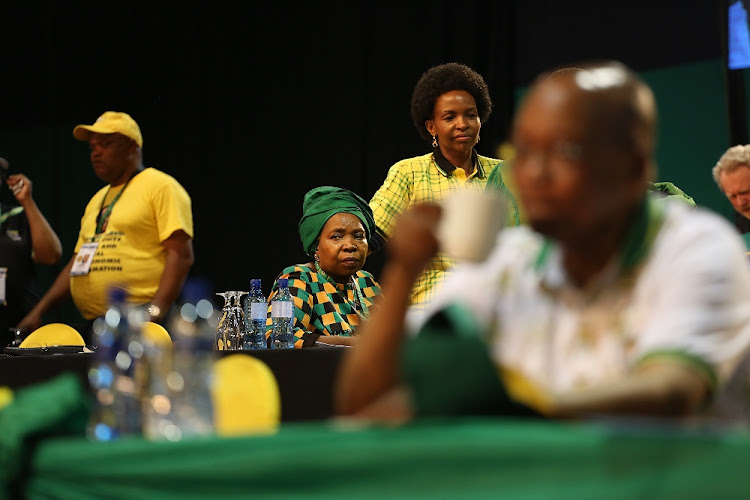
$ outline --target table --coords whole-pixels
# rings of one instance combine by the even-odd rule
[[[245,351],[219,351],[219,356],[240,353],[255,357],[265,362],[275,375],[280,391],[282,421],[288,422],[325,419],[333,415],[333,401],[332,390],[340,359],[346,348],[328,347],[314,347],[303,349],[288,349],[280,350],[272,349]],[[16,389],[42,382],[64,372],[72,372],[87,386],[87,374],[89,365],[93,357],[92,353],[31,356],[0,356],[0,385]]]

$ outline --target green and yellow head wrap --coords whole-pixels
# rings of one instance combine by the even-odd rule
[[[349,190],[332,186],[322,186],[310,190],[305,196],[303,204],[303,215],[298,224],[300,237],[305,253],[309,255],[314,253],[317,239],[323,227],[330,217],[338,213],[349,213],[355,215],[361,220],[366,232],[369,241],[375,229],[375,224],[372,211],[367,202],[357,194]]]

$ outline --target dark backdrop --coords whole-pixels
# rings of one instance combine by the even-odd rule
[[[718,136],[705,153],[697,180],[686,182],[694,193],[700,187],[708,192],[706,205],[719,202],[706,165],[726,147],[727,125],[722,66],[721,0],[687,2],[639,0],[618,3],[595,1],[504,1],[296,3],[183,2],[4,2],[0,10],[3,67],[0,126],[0,155],[9,159],[12,170],[26,172],[33,180],[35,197],[63,241],[66,262],[71,256],[83,207],[101,183],[92,173],[85,144],[73,140],[71,130],[77,123],[91,123],[105,110],[128,111],[139,123],[143,133],[145,163],[174,175],[188,190],[193,200],[196,263],[191,274],[210,278],[216,290],[249,289],[250,278],[261,277],[266,294],[275,275],[285,266],[305,260],[297,232],[303,194],[316,185],[331,184],[353,189],[368,199],[381,184],[391,163],[428,151],[411,124],[409,102],[413,86],[423,71],[435,64],[459,60],[486,76],[496,108],[483,127],[479,153],[494,156],[506,136],[519,92],[539,72],[550,67],[593,58],[618,59],[670,86],[661,70],[676,67],[707,74]],[[685,165],[670,167],[670,150],[661,149],[667,172],[681,172]],[[378,274],[383,255],[369,259],[366,267]],[[42,272],[47,283],[60,268]],[[684,145],[674,147],[678,159]]]

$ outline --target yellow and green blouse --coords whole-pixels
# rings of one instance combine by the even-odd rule
[[[377,232],[370,242],[371,251],[376,251],[384,245],[390,236],[399,215],[406,211],[410,206],[425,202],[438,202],[445,198],[450,191],[461,188],[483,190],[487,185],[489,173],[494,170],[493,187],[507,192],[504,186],[500,172],[501,160],[479,155],[474,152],[474,170],[467,176],[464,170],[454,166],[441,155],[438,147],[434,151],[425,155],[402,160],[391,166],[384,182],[371,199],[369,204],[373,211]],[[445,272],[453,266],[453,261],[446,254],[438,253],[415,282],[410,300],[411,306],[422,306],[426,304],[444,280]],[[513,206],[509,213],[517,215],[518,209],[514,200],[510,197]]]

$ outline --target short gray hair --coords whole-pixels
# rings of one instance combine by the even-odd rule
[[[750,168],[750,144],[746,145],[737,145],[729,148],[720,158],[712,170],[713,177],[718,186],[721,187],[719,180],[722,173],[731,173],[741,167],[745,167]]]

